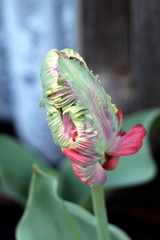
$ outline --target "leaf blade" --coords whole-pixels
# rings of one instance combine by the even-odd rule
[[[12,137],[8,135],[0,135],[0,175],[1,189],[7,194],[11,197],[23,204],[25,203],[28,193],[29,184],[32,173],[32,164],[35,163],[39,164],[44,170],[48,167],[42,159],[36,154],[30,151],[22,144]]]
[[[55,240],[59,239],[64,240],[68,239],[73,240],[81,240],[88,239],[97,240],[96,229],[96,222],[94,216],[81,207],[73,203],[62,200],[57,194],[58,182],[57,178],[54,176],[50,176],[41,171],[38,167],[34,167],[34,171],[30,187],[29,196],[26,208],[21,220],[20,221],[16,230],[16,240],[45,240],[43,239],[51,240]],[[124,231],[113,225],[109,225],[112,240],[131,240]],[[44,196],[44,193],[46,198],[40,199],[39,200],[39,196]]]

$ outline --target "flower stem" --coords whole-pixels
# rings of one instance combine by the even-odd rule
[[[108,224],[107,213],[105,205],[104,191],[102,186],[98,186],[94,187],[91,187],[92,198],[94,213],[96,218],[97,224],[97,226],[98,240],[111,240],[109,233],[109,228]]]

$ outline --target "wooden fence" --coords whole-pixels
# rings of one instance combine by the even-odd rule
[[[129,112],[160,105],[160,0],[83,0],[82,23],[83,35],[82,33],[83,50],[85,58],[90,68],[100,75],[101,80],[106,89],[112,96],[113,101],[126,112]]]

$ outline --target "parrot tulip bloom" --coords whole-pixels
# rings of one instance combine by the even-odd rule
[[[71,161],[73,170],[80,180],[90,186],[96,186],[104,184],[106,181],[106,174],[105,170],[113,170],[117,165],[119,161],[119,156],[129,155],[138,152],[142,145],[142,141],[146,133],[146,132],[143,126],[139,124],[134,127],[126,134],[122,129],[122,114],[121,110],[111,103],[111,98],[105,91],[98,79],[88,68],[86,64],[80,55],[72,49],[65,49],[60,51],[56,50],[49,51],[44,60],[41,70],[41,75],[43,91],[43,95],[41,105],[44,106],[47,116],[49,126],[55,142],[61,147],[62,151]]]

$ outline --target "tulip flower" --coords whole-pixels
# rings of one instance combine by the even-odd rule
[[[122,130],[122,125],[123,119],[121,110],[111,103],[111,97],[106,93],[99,80],[97,75],[95,76],[88,68],[82,57],[75,51],[71,49],[65,49],[60,51],[56,50],[52,50],[48,52],[43,62],[41,70],[41,76],[43,91],[43,95],[41,105],[44,106],[47,116],[49,126],[55,142],[60,146],[64,155],[70,159],[73,170],[79,179],[81,181],[90,186],[98,186],[104,184],[106,181],[106,170],[113,170],[117,165],[119,161],[119,157],[137,153],[141,147],[143,139],[146,134],[145,128],[139,124],[135,126],[127,133]]]

